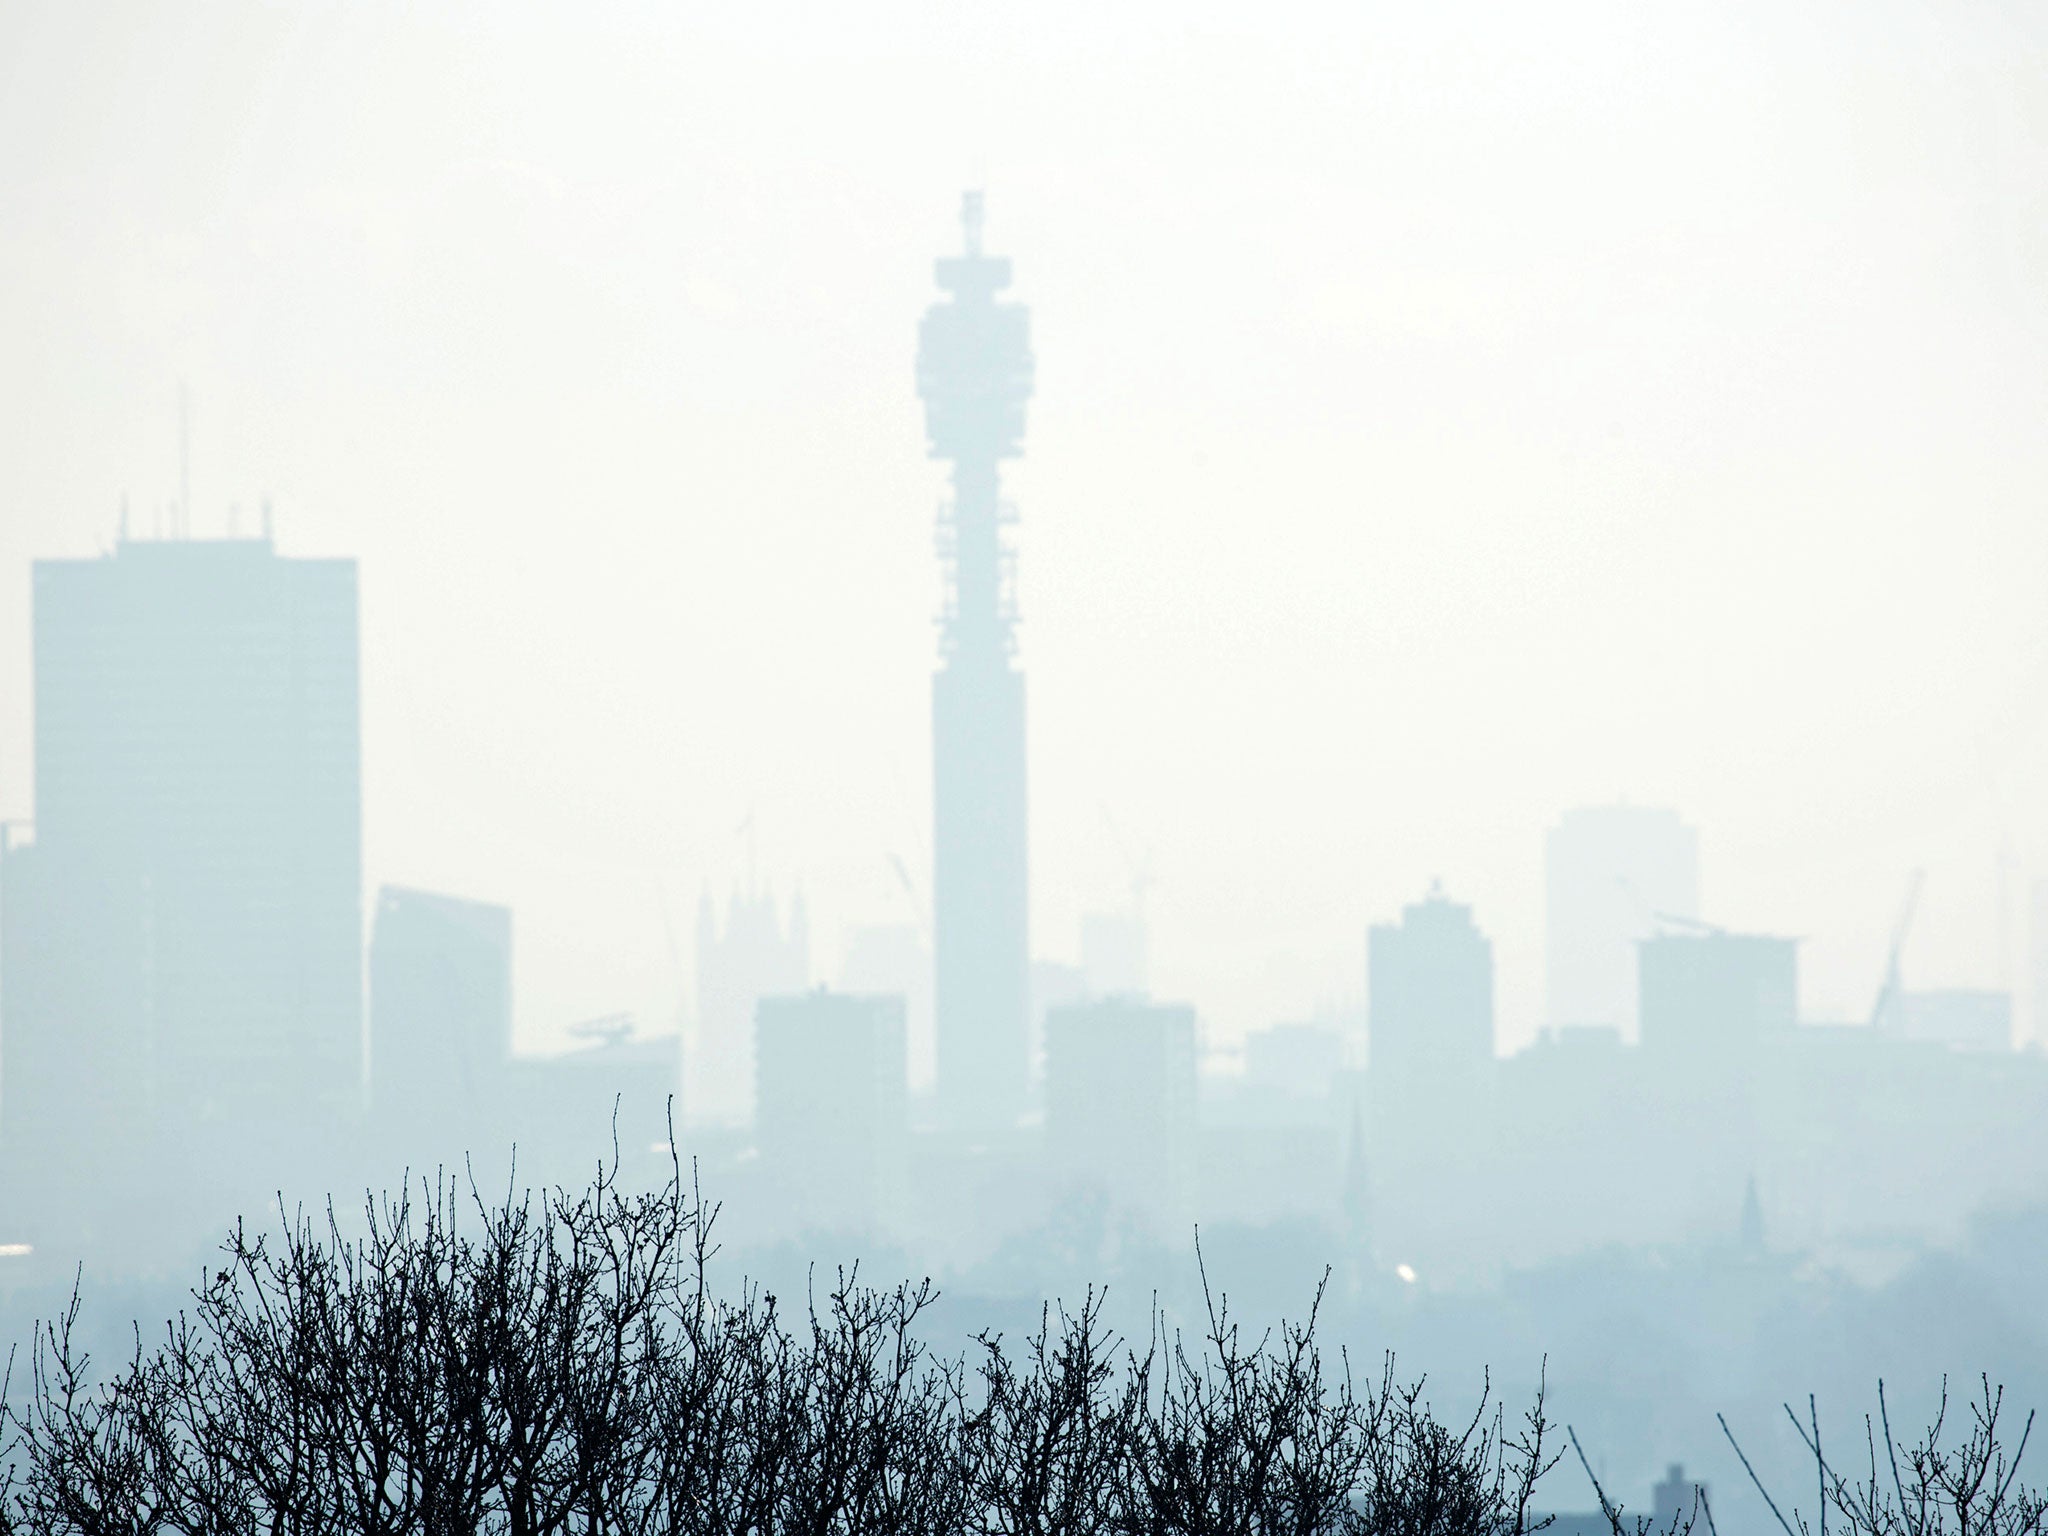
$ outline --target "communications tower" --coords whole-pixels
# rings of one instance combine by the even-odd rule
[[[920,325],[917,376],[931,456],[951,463],[952,499],[940,511],[936,540],[944,578],[939,666],[933,678],[935,1003],[937,1088],[942,1111],[958,1128],[998,1130],[1013,1124],[1025,1107],[1029,1076],[1025,719],[1023,678],[1015,663],[1014,555],[1004,533],[1016,515],[1000,498],[1000,462],[1020,455],[1033,376],[1027,308],[996,296],[1010,284],[1010,262],[982,253],[982,197],[973,191],[962,197],[963,254],[936,262],[936,282],[949,296],[928,309]]]

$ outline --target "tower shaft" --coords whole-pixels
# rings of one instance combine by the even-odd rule
[[[940,665],[933,679],[935,996],[938,1090],[943,1109],[956,1125],[994,1130],[1013,1123],[1025,1105],[1029,1079],[1029,962],[1024,680],[1014,661],[1015,616],[1000,478],[1001,459],[1019,455],[1032,372],[1026,309],[995,297],[1009,282],[1009,263],[980,253],[980,198],[970,193],[965,204],[966,252],[937,262],[938,283],[951,297],[929,308],[920,327],[918,374],[931,456],[950,461],[953,496],[940,515],[939,547],[945,579]]]

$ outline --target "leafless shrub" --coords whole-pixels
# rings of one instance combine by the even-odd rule
[[[99,1382],[75,1332],[79,1297],[33,1341],[25,1400],[8,1414],[0,1464],[0,1534],[504,1533],[508,1536],[860,1536],[911,1531],[979,1536],[1370,1533],[1383,1536],[1528,1536],[1534,1485],[1556,1459],[1542,1395],[1512,1436],[1489,1396],[1462,1427],[1438,1423],[1416,1385],[1397,1386],[1391,1360],[1362,1388],[1315,1340],[1320,1289],[1305,1322],[1250,1338],[1209,1290],[1204,1335],[1192,1344],[1156,1321],[1141,1352],[1107,1330],[1097,1292],[1071,1312],[1050,1307],[1018,1349],[985,1334],[966,1358],[934,1357],[919,1335],[932,1286],[869,1287],[844,1271],[793,1320],[758,1286],[721,1296],[708,1281],[715,1212],[675,1164],[663,1189],[632,1193],[605,1167],[584,1190],[487,1199],[444,1178],[366,1207],[354,1232],[333,1213],[282,1219],[273,1234],[236,1226],[186,1312]]]
[[[1997,1387],[1982,1375],[1979,1394],[1969,1401],[1969,1421],[1958,1433],[1951,1424],[1951,1401],[1946,1378],[1932,1422],[1916,1441],[1902,1442],[1893,1431],[1884,1383],[1878,1383],[1878,1414],[1864,1416],[1865,1445],[1861,1456],[1845,1470],[1824,1448],[1817,1406],[1811,1397],[1804,1422],[1788,1403],[1784,1408],[1815,1468],[1816,1481],[1811,1517],[1795,1505],[1788,1516],[1760,1478],[1723,1417],[1720,1426],[1786,1536],[1827,1536],[1831,1511],[1842,1536],[2048,1536],[2048,1495],[2018,1480],[2035,1419],[2029,1412],[2012,1445],[2003,1387]]]

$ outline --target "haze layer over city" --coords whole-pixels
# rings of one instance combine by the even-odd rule
[[[959,1335],[1093,1280],[1189,1306],[1194,1227],[1255,1309],[1300,1310],[1327,1268],[1344,1345],[1523,1386],[1544,1358],[1635,1503],[1681,1458],[1736,1494],[1712,1411],[1982,1371],[2048,1398],[2048,1335],[2030,1291],[2048,1242],[2048,521],[2048,26],[2019,5],[1566,4],[1547,7],[878,6],[854,15],[658,7],[11,6],[0,25],[0,689],[0,1318],[18,1335],[84,1263],[136,1315],[160,1315],[231,1217],[461,1163],[574,1179],[600,1150],[694,1157],[744,1267],[782,1283],[851,1258],[949,1284]]]

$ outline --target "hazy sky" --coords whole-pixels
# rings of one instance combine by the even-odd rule
[[[1079,914],[1125,901],[1129,874],[1105,825],[1151,851],[1155,990],[1192,1000],[1221,1037],[1363,991],[1364,930],[1441,877],[1495,939],[1505,1040],[1540,1023],[1542,833],[1564,807],[1620,797],[1675,805],[1701,829],[1707,916],[1801,935],[1808,1011],[1866,1011],[1909,869],[1929,868],[1908,982],[1997,981],[2000,845],[2008,848],[2011,973],[2023,975],[2025,885],[2048,871],[2048,80],[2042,27],[2020,0],[1559,0],[1293,6],[899,3],[876,6],[0,5],[0,816],[30,815],[28,561],[106,547],[125,492],[138,530],[177,492],[177,381],[191,388],[195,533],[274,498],[281,550],[361,561],[367,875],[514,905],[523,1038],[617,1007],[672,1018],[698,894],[758,868],[807,892],[823,970],[850,924],[906,917],[890,853],[926,880],[938,466],[925,460],[910,360],[963,185],[987,187],[990,247],[1014,256],[1040,363],[1017,499],[1030,727],[1034,949],[1071,958]]]

